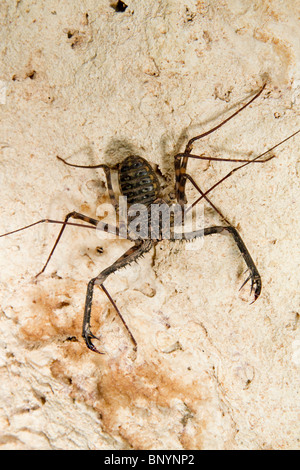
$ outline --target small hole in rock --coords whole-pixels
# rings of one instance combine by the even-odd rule
[[[124,12],[127,8],[128,7],[125,3],[120,0],[116,1],[112,1],[110,2],[110,6],[117,12]]]
[[[29,79],[34,79],[36,75],[36,71],[34,70],[30,72],[27,74],[27,77],[31,78]]]
[[[59,302],[56,307],[57,309],[61,309],[70,305],[70,302],[66,301],[61,301],[63,302]]]

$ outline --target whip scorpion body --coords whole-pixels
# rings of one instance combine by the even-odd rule
[[[152,166],[143,158],[137,155],[130,155],[117,165],[111,166],[104,164],[89,166],[71,164],[60,157],[56,157],[68,166],[80,168],[102,168],[105,173],[110,201],[117,213],[119,209],[119,203],[112,184],[112,172],[117,171],[120,194],[127,198],[127,207],[128,213],[135,204],[143,205],[146,209],[147,228],[148,228],[146,236],[133,235],[126,229],[126,237],[134,243],[120,258],[89,281],[87,289],[82,331],[82,335],[88,348],[93,351],[102,354],[91,341],[98,338],[92,333],[90,324],[93,295],[95,286],[100,286],[114,307],[129,335],[136,350],[137,344],[116,304],[103,284],[109,275],[130,264],[159,243],[163,238],[161,225],[153,237],[150,210],[153,205],[171,204],[162,198],[158,178]],[[175,179],[175,197],[178,207],[182,208],[187,201],[186,196],[186,184],[188,180],[199,193],[198,199],[189,206],[190,210],[203,198],[223,219],[224,225],[212,226],[190,232],[182,232],[182,240],[187,241],[213,234],[229,233],[232,237],[244,260],[249,274],[242,287],[250,280],[254,301],[260,296],[262,286],[261,277],[252,258],[236,228],[232,226],[217,207],[208,199],[208,194],[216,187],[238,170],[252,163],[264,163],[275,157],[270,152],[300,132],[300,129],[260,155],[254,158],[247,160],[205,156],[192,153],[194,143],[199,140],[214,132],[238,114],[260,96],[266,86],[264,85],[252,98],[226,119],[211,129],[190,139],[185,147],[184,152],[174,155]],[[189,159],[197,159],[241,163],[228,173],[208,190],[202,191],[199,186],[187,172],[187,166]],[[40,220],[31,224],[4,234],[0,237],[13,234],[39,224],[46,223],[61,224],[62,226],[54,245],[42,270],[37,276],[44,272],[67,225],[85,227],[115,233],[118,237],[123,226],[112,227],[111,225],[74,211],[66,215],[64,221],[47,219]],[[169,241],[177,240],[174,230],[174,222],[170,223]],[[70,222],[70,218],[85,222],[85,224]]]

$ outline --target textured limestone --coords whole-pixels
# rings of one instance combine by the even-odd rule
[[[137,263],[109,278],[106,284],[139,344],[135,358],[129,338],[102,292],[96,292],[93,319],[94,332],[101,334],[103,357],[87,351],[80,337],[86,282],[116,259],[130,244],[126,241],[101,240],[86,230],[68,228],[46,272],[37,281],[33,276],[41,270],[59,229],[45,224],[0,240],[0,424],[1,449],[284,449],[299,448],[299,377],[300,355],[299,311],[299,136],[274,151],[277,157],[264,165],[249,166],[217,188],[211,199],[240,231],[263,277],[263,294],[255,304],[249,305],[248,288],[239,293],[245,267],[230,237],[215,235],[206,240],[201,250],[185,250],[184,245],[164,242]],[[195,146],[194,152],[243,158],[258,155],[299,128],[300,76],[299,1],[233,0],[216,1],[174,0],[126,0],[126,11],[116,11],[116,3],[105,0],[64,1],[4,0],[1,5],[0,132],[1,234],[48,216],[60,220],[72,209],[95,217],[99,204],[107,201],[102,171],[68,168],[56,159],[57,154],[77,164],[116,163],[132,148],[159,168],[171,186],[174,180],[173,155],[182,149],[187,138],[215,126],[268,79],[268,85],[261,98],[231,122]],[[190,162],[189,170],[202,189],[207,189],[234,166],[227,163]],[[220,220],[206,208],[206,226]],[[197,193],[189,187],[189,198],[194,199]],[[103,246],[102,254],[95,249]]]

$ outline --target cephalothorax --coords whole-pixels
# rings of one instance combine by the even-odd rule
[[[226,219],[220,211],[208,198],[208,194],[217,186],[238,170],[252,163],[264,163],[275,156],[267,154],[300,132],[300,129],[258,156],[249,160],[213,157],[191,154],[194,142],[214,132],[252,103],[261,94],[265,87],[265,85],[250,100],[222,122],[208,131],[192,138],[188,142],[183,153],[174,156],[175,176],[175,199],[180,208],[186,203],[186,194],[185,187],[188,179],[199,193],[198,199],[191,204],[190,208],[194,207],[201,199],[205,199],[222,218],[225,225],[212,226],[190,232],[182,232],[182,239],[186,241],[213,234],[228,233],[232,236],[247,266],[249,275],[241,287],[251,280],[251,291],[254,295],[253,303],[259,296],[261,292],[261,278],[255,264],[237,230]],[[147,223],[151,225],[150,209],[153,204],[170,204],[161,197],[159,181],[151,165],[142,157],[132,154],[113,167],[103,164],[89,166],[72,164],[59,157],[57,158],[67,165],[79,168],[102,168],[105,172],[110,200],[115,210],[119,211],[119,203],[113,189],[111,173],[113,169],[118,172],[119,187],[121,195],[127,197],[127,207],[128,213],[134,204],[142,204],[146,207]],[[147,235],[134,237],[126,228],[126,237],[133,242],[133,246],[111,265],[89,281],[87,289],[83,323],[82,335],[88,348],[95,352],[102,354],[93,344],[92,339],[99,339],[92,333],[90,324],[94,285],[100,286],[114,307],[125,327],[135,348],[137,344],[117,306],[103,284],[109,275],[137,260],[141,256],[162,240],[161,229],[153,237],[153,231],[147,231]],[[203,192],[187,171],[188,158],[242,163],[228,173],[208,190]],[[1,237],[18,232],[42,223],[62,224],[60,232],[44,266],[38,276],[44,271],[50,260],[66,226],[71,225],[90,228],[111,232],[120,235],[122,226],[113,227],[109,224],[76,212],[70,212],[63,221],[46,219],[40,220],[22,228],[0,235]],[[176,241],[173,223],[171,223],[169,241]],[[83,224],[70,222],[71,218],[87,222]]]

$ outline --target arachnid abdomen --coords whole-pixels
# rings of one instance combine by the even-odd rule
[[[151,165],[144,159],[138,156],[129,156],[120,164],[119,171],[119,183],[122,195],[126,196],[128,204],[151,204],[158,198],[160,186],[158,179]]]

